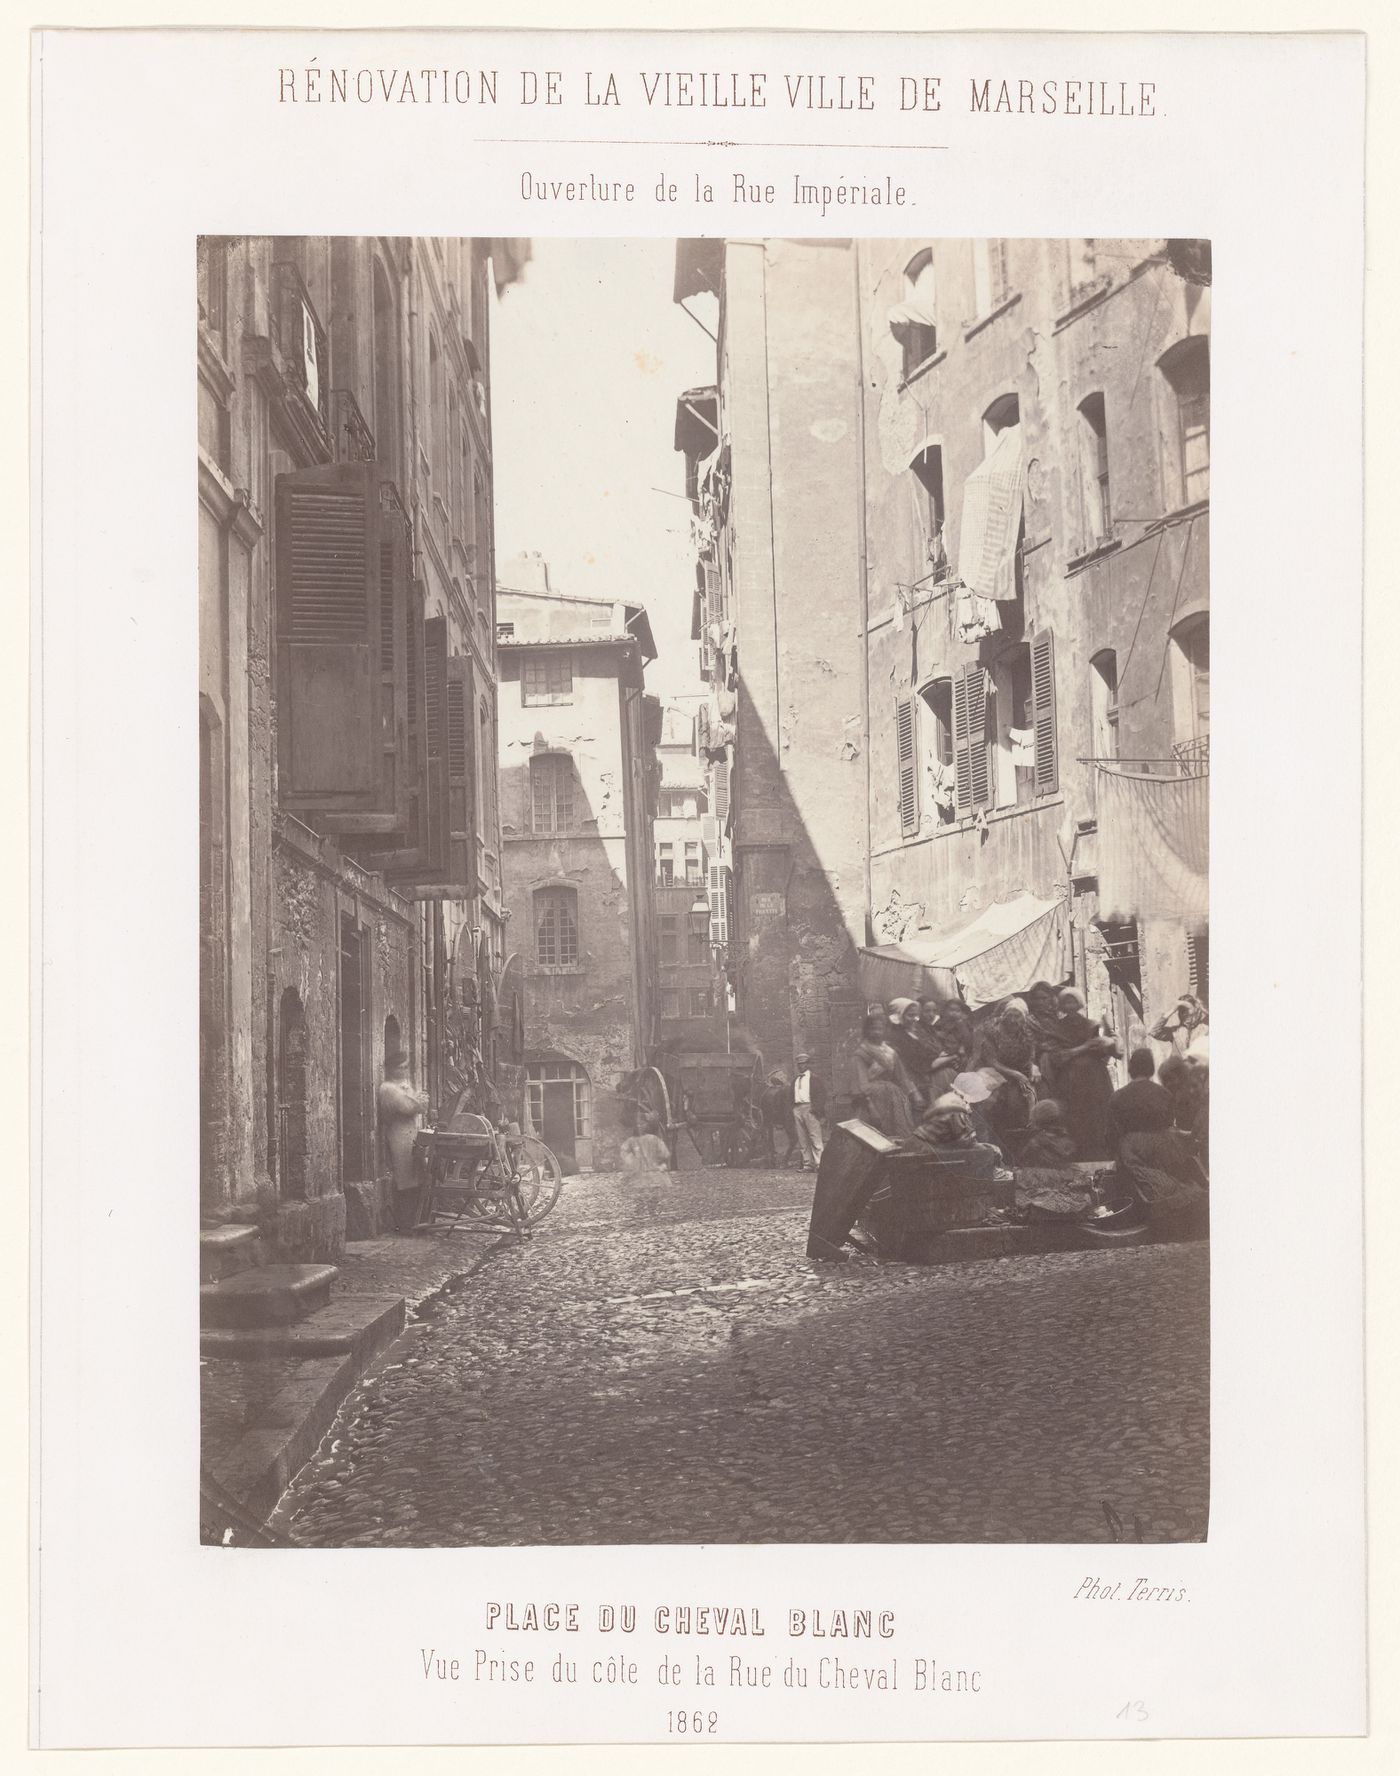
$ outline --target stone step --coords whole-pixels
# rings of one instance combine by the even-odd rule
[[[327,1305],[333,1283],[339,1274],[335,1266],[311,1264],[276,1264],[242,1271],[225,1279],[200,1285],[201,1321],[202,1326],[259,1327],[285,1326],[298,1322]]]
[[[304,1358],[349,1355],[365,1365],[402,1330],[405,1322],[405,1303],[402,1297],[337,1293],[328,1304],[293,1324],[270,1326],[205,1325],[201,1331],[201,1356],[208,1358]]]
[[[403,1298],[346,1294],[292,1327],[244,1329],[205,1326],[201,1333],[202,1383],[206,1399],[218,1393],[223,1359],[238,1361],[265,1356],[295,1359],[287,1382],[229,1447],[222,1449],[210,1462],[215,1486],[259,1519],[266,1516],[302,1465],[311,1457],[344,1398],[377,1357],[391,1345],[406,1321]]]
[[[256,1226],[232,1223],[200,1230],[200,1283],[216,1282],[248,1269],[261,1266],[265,1258]]]

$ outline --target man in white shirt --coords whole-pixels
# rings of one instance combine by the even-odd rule
[[[821,1117],[824,1110],[824,1093],[821,1084],[812,1074],[809,1054],[797,1054],[792,1093],[793,1120],[802,1156],[801,1170],[815,1170],[820,1162],[824,1146]]]

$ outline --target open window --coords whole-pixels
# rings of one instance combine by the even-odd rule
[[[983,414],[983,430],[984,456],[990,456],[999,444],[1005,442],[1004,435],[1020,425],[1019,396],[1015,393],[1008,393],[999,397],[990,404]]]
[[[1034,800],[1035,739],[1030,646],[1022,643],[1005,651],[997,660],[990,673],[993,695],[989,728],[995,737],[992,788],[996,807],[1026,806]]]
[[[1210,727],[1210,645],[1208,613],[1196,613],[1177,624],[1171,634],[1174,671],[1174,715],[1178,738],[1178,750],[1186,743],[1208,743]]]
[[[1168,468],[1168,479],[1175,482],[1182,506],[1206,499],[1209,493],[1210,447],[1210,385],[1209,344],[1204,336],[1193,336],[1179,342],[1158,361],[1175,409],[1175,426],[1166,430],[1175,447]]]
[[[1087,396],[1079,405],[1082,490],[1086,539],[1090,545],[1111,537],[1112,528],[1109,469],[1108,438],[1104,396],[1101,392]]]
[[[910,260],[904,271],[904,300],[891,311],[889,321],[891,331],[901,348],[903,377],[907,380],[929,359],[938,353],[934,263],[931,249],[924,249]]]
[[[922,687],[919,694],[923,709],[921,717],[925,769],[929,805],[939,824],[950,824],[957,819],[953,700],[953,679],[943,676]]]
[[[1116,759],[1119,753],[1118,674],[1117,656],[1115,650],[1102,650],[1090,659],[1090,698],[1092,733],[1092,751],[1095,758],[1106,760]]]
[[[944,538],[945,508],[943,453],[940,445],[926,442],[910,461],[910,470],[920,490],[925,550],[935,584],[946,577],[949,565]]]

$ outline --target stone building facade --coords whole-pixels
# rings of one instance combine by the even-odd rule
[[[614,1168],[631,1125],[618,1086],[624,1075],[642,1066],[657,1037],[657,953],[652,888],[661,706],[644,688],[644,668],[656,652],[645,610],[633,602],[567,596],[553,588],[541,557],[525,556],[504,565],[498,603],[501,673],[500,779],[506,890],[524,985],[524,1057],[529,1125],[557,1152],[567,1172]]]
[[[501,968],[504,922],[495,772],[495,645],[489,397],[489,300],[519,273],[522,243],[388,238],[251,237],[200,241],[198,335],[201,1216],[257,1220],[273,1253],[298,1260],[334,1257],[347,1237],[377,1232],[392,1211],[374,1104],[387,1053],[403,1053],[436,1102],[467,1043],[480,1041],[482,988]]]
[[[697,740],[697,698],[668,701],[662,711],[662,735],[656,751],[661,774],[655,829],[655,907],[657,919],[659,1016],[662,1041],[702,1028],[725,1004],[722,975],[717,979],[713,935],[707,926],[699,930],[692,915],[700,900],[708,901],[713,854],[707,838],[709,803],[708,767],[699,754]]]
[[[718,298],[716,383],[681,394],[675,431],[695,516],[694,632],[710,697],[699,742],[711,764],[711,807],[732,850],[734,891],[728,930],[739,1015],[771,1063],[809,1047],[839,1095],[850,1086],[846,1062],[865,1003],[932,991],[987,1002],[1040,976],[1077,983],[1129,1047],[1188,989],[1208,993],[1208,927],[1200,909],[1102,904],[1106,771],[1147,805],[1168,781],[1200,785],[1192,836],[1204,854],[1209,746],[1209,243],[1189,241],[705,241],[678,243],[674,299]]]
[[[875,946],[935,956],[975,921],[1019,898],[1028,918],[1063,925],[1062,965],[1129,1047],[1191,986],[1208,992],[1208,930],[1178,918],[1099,917],[1097,800],[1102,762],[1147,778],[1209,769],[1209,248],[1202,243],[1145,240],[863,241],[855,245],[861,308],[870,793],[871,917]],[[967,593],[975,526],[991,556],[978,494],[996,454],[1019,461],[1019,506],[1002,541],[1006,595],[980,604]]]
[[[715,899],[733,910],[728,946],[736,1018],[768,1065],[788,1067],[804,1047],[828,1073],[858,1006],[858,951],[865,932],[865,786],[861,660],[853,635],[854,598],[860,577],[856,295],[849,251],[842,241],[705,240],[679,243],[674,296],[679,303],[706,291],[719,298],[715,385],[682,393],[677,409],[676,446],[684,455],[698,543],[694,630],[711,695],[699,742],[713,766],[711,807],[722,827],[733,892]]]

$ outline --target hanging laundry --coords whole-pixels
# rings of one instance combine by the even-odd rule
[[[1033,768],[1035,763],[1035,731],[1033,727],[1024,729],[1008,728],[1008,735],[1013,765],[1017,768]]]
[[[1011,425],[999,434],[992,450],[964,484],[958,569],[960,577],[979,596],[1005,601],[1016,598],[1015,554],[1021,520],[1024,478],[1019,425]]]
[[[952,810],[956,801],[956,774],[953,767],[933,757],[927,767],[930,800],[933,806],[941,811]]]
[[[1096,768],[1097,850],[1100,916],[1115,920],[1158,918],[1183,922],[1189,931],[1202,929],[1208,917],[1209,819],[1209,777],[1160,777],[1129,773],[1099,764]]]

